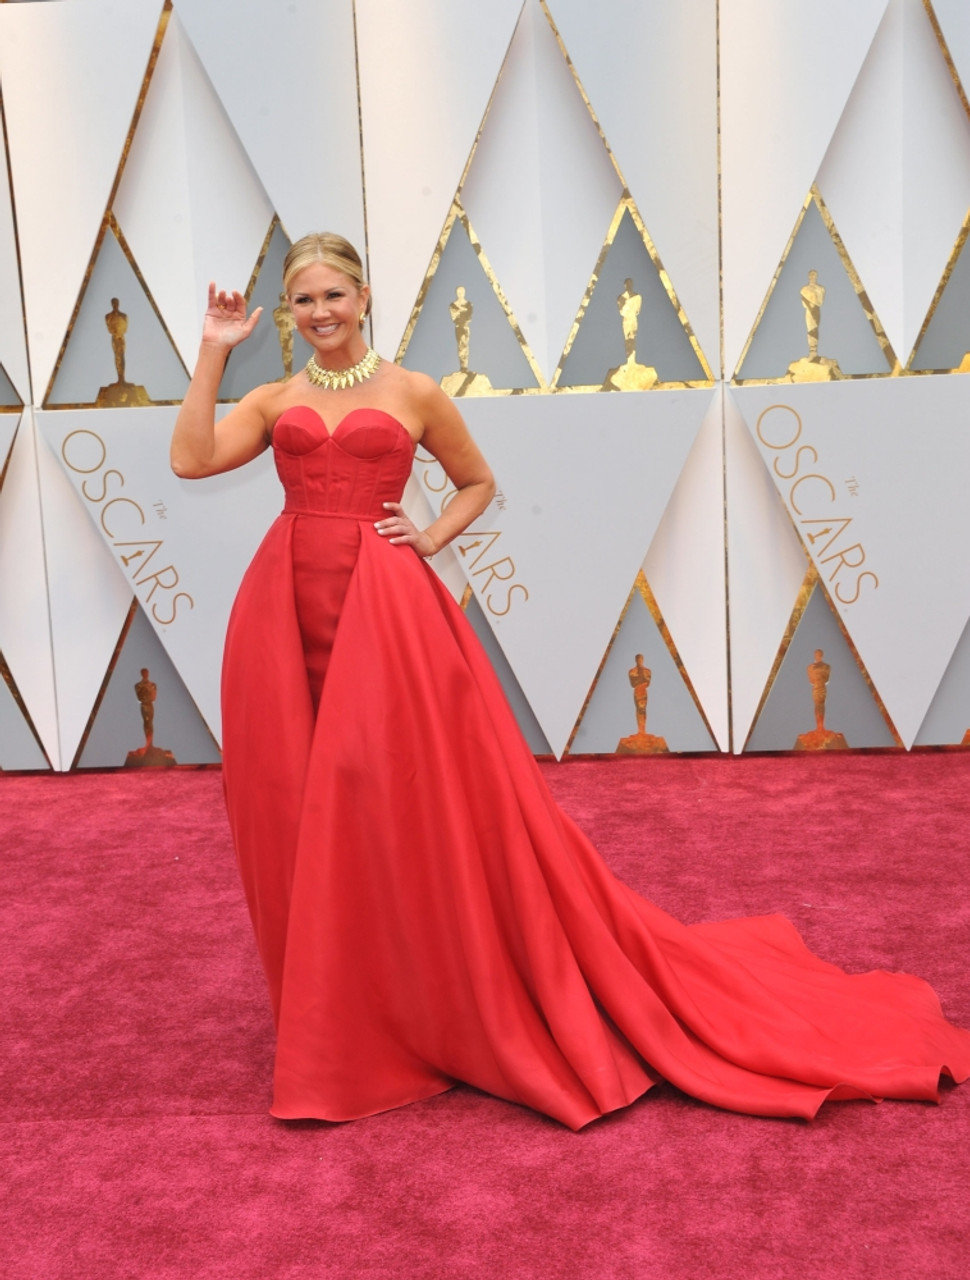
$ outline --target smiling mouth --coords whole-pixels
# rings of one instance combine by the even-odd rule
[[[335,323],[334,324],[323,326],[312,326],[312,331],[320,336],[327,336],[337,330],[339,325]]]

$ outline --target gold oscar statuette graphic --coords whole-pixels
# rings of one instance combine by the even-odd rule
[[[155,702],[157,697],[157,686],[150,678],[149,668],[141,668],[141,679],[133,686],[139,704],[145,738],[144,746],[128,752],[124,764],[124,768],[171,767],[177,763],[172,752],[155,746],[153,740]]]
[[[440,384],[443,390],[451,397],[486,395],[493,391],[488,376],[469,370],[470,328],[474,307],[467,297],[465,286],[459,285],[456,289],[455,299],[449,306],[449,312],[454,327],[458,353],[459,369],[442,377]]]
[[[142,407],[152,405],[145,387],[125,381],[126,338],[128,327],[128,317],[120,308],[119,299],[111,298],[111,309],[103,318],[109,334],[117,377],[115,382],[99,389],[95,407]]]
[[[818,271],[812,268],[808,274],[808,282],[799,292],[804,311],[809,355],[789,364],[787,376],[790,381],[799,383],[837,380],[843,377],[836,360],[819,355],[819,330],[826,289],[818,281]]]
[[[813,662],[808,665],[806,673],[811,686],[816,725],[813,731],[799,735],[795,744],[794,750],[816,751],[849,749],[844,734],[825,729],[824,723],[827,695],[827,688],[832,668],[824,660],[824,652],[820,649],[815,649]]]
[[[293,376],[293,358],[295,321],[285,293],[280,291],[279,298],[279,305],[273,309],[273,318],[278,334],[284,371],[282,381],[287,380]]]
[[[636,349],[642,296],[635,291],[632,279],[627,277],[624,289],[616,299],[616,303],[622,327],[626,359],[623,364],[609,371],[603,383],[603,390],[645,390],[654,386],[659,379],[655,368],[638,363]]]
[[[651,670],[644,665],[644,656],[638,653],[635,657],[635,666],[628,671],[628,679],[632,690],[636,716],[637,730],[635,734],[621,738],[616,749],[616,754],[657,754],[669,752],[665,739],[646,732],[648,692],[652,676]]]

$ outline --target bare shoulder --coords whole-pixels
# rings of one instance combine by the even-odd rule
[[[287,393],[287,383],[274,382],[260,385],[246,393],[227,417],[241,418],[254,424],[258,423],[265,432],[269,433],[291,397],[293,392]]]

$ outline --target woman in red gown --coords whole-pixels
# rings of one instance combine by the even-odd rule
[[[813,1116],[825,1099],[867,1096],[936,1099],[941,1071],[960,1081],[970,1074],[970,1034],[946,1023],[932,989],[916,977],[880,972],[851,976],[811,955],[790,923],[779,915],[685,927],[614,879],[586,838],[553,802],[465,616],[424,561],[483,512],[495,488],[488,468],[453,404],[430,378],[379,360],[360,333],[371,301],[357,253],[338,236],[299,240],[286,259],[283,282],[298,330],[314,350],[307,368],[287,381],[256,388],[216,425],[214,403],[228,352],[254,329],[241,294],[210,291],[200,357],[173,436],[172,464],[179,476],[202,477],[235,468],[272,446],[287,498],[240,586],[227,637],[224,670],[224,775],[229,818],[278,1029],[273,1115],[346,1121],[432,1095],[460,1081],[544,1112],[575,1128],[630,1102],[663,1078],[707,1103],[755,1114]],[[417,441],[440,461],[458,492],[436,521],[419,531],[399,506]]]

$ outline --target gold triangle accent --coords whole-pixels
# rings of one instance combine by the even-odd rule
[[[842,375],[845,380],[868,380],[900,375],[901,371],[899,362],[845,247],[817,185],[813,183],[800,211],[777,268],[769,286],[731,378],[731,383],[737,386],[787,384],[791,380],[787,377],[768,379],[743,379],[739,377],[754,338],[762,322],[768,305],[779,281],[808,210],[814,203],[861,305],[888,366],[886,373]]]
[[[585,717],[603,672],[635,597],[639,595],[646,607],[690,695],[716,750],[716,738],[681,658],[678,650],[644,573],[642,567],[638,572],[585,698],[562,754],[562,758],[570,755],[573,742]]]
[[[539,4],[555,38],[578,91],[586,107],[592,121],[601,139],[622,187],[626,194],[628,185],[591,102],[549,9],[547,0],[539,0]]]
[[[548,390],[544,377],[522,332],[488,258],[460,201],[460,196],[456,194],[433,253],[395,358],[395,363],[402,363],[433,280],[456,221],[461,224],[513,332],[537,384],[537,388],[518,388],[507,390],[496,390],[491,394],[500,395],[538,394]]]
[[[705,374],[704,380],[657,382],[657,387],[678,388],[711,387],[714,381],[713,375],[656,249],[629,191],[625,187],[608,228],[606,236],[550,384],[550,389],[562,392],[589,392],[603,390],[602,385],[559,387],[558,383],[585,316],[604,264],[625,214],[629,213],[680,323]]]
[[[2,653],[0,653],[0,678],[7,687],[32,735],[47,765],[48,770],[52,768],[50,760],[24,701]]]

